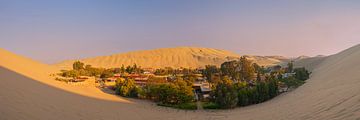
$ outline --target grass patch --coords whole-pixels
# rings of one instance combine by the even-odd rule
[[[221,109],[221,108],[218,104],[211,102],[204,102],[203,104],[202,102],[202,107],[205,109]]]
[[[176,105],[166,104],[159,103],[156,105],[160,106],[169,107],[180,109],[189,110],[196,110],[197,108],[197,107],[196,103],[192,102],[190,103],[185,103]]]

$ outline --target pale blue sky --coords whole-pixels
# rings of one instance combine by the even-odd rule
[[[0,0],[0,47],[47,63],[54,63],[66,59],[73,59],[131,51],[167,47],[185,46],[208,47],[229,50],[241,54],[297,56],[304,55],[333,54],[356,44],[360,43],[360,1],[303,0],[299,1],[283,0],[265,0],[261,1],[253,0],[226,1],[220,0],[127,0],[61,0],[57,1],[43,0]]]

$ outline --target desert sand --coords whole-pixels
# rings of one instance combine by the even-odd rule
[[[110,68],[121,67],[122,64],[126,66],[136,64],[144,68],[161,68],[168,67],[177,68],[181,67],[188,68],[196,68],[203,67],[206,65],[215,65],[220,66],[223,62],[233,60],[239,59],[240,55],[234,53],[229,51],[217,49],[210,48],[192,47],[177,47],[173,48],[163,48],[151,50],[145,50],[123,53],[106,56],[101,56],[90,58],[81,59],[80,61],[93,66],[97,67]],[[277,57],[251,56],[247,57],[262,66],[266,66],[278,64],[284,60],[281,56],[278,60]],[[62,69],[71,69],[72,65],[76,60],[67,60],[53,65]]]
[[[270,120],[301,120],[305,119],[318,120],[338,120],[342,119],[351,120],[355,120],[360,119],[360,73],[360,65],[360,44],[356,46],[336,54],[317,60],[310,62],[303,62],[303,64],[312,63],[314,67],[310,78],[305,84],[290,92],[281,95],[269,101],[260,104],[229,110],[205,111],[206,110],[190,111],[178,110],[169,108],[159,107],[147,101],[128,99],[101,92],[99,89],[88,87],[83,88],[74,86],[70,86],[53,80],[49,73],[57,70],[58,68],[39,63],[23,57],[18,56],[5,50],[0,50],[0,74],[1,80],[0,89],[0,120],[43,120],[84,119],[99,120],[103,119],[110,120],[212,120]]]

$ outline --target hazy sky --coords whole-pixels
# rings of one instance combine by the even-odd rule
[[[138,50],[166,47],[186,46],[207,47],[229,50],[241,54],[298,56],[302,55],[308,55],[312,56],[320,54],[326,55],[335,53],[352,46],[360,43],[360,1],[330,0],[298,0],[266,0],[262,1],[250,0],[177,0],[128,0],[93,0],[60,0],[56,1],[50,0],[37,1],[25,0],[21,1],[13,0],[0,0],[0,47],[25,56],[48,63],[54,63],[66,59],[73,59]]]

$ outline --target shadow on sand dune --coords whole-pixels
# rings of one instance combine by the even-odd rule
[[[156,120],[161,115],[160,111],[149,108],[153,106],[147,103],[139,104],[133,104],[103,100],[83,96],[65,91],[42,83],[17,73],[3,67],[0,67],[0,90],[0,119],[3,120],[29,119],[27,120],[38,119],[36,120],[45,119],[49,120],[64,119],[129,119],[133,120],[138,119],[149,119],[152,115]]]

